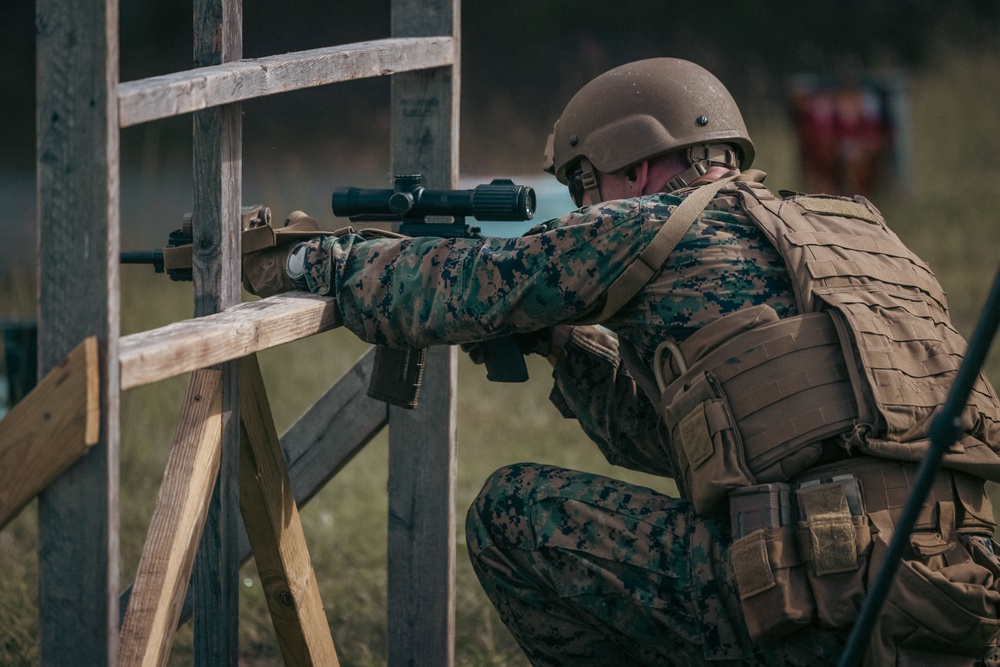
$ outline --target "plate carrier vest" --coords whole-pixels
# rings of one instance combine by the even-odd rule
[[[888,229],[881,214],[864,198],[795,195],[780,200],[747,173],[722,191],[737,196],[746,214],[782,256],[791,279],[799,315],[780,320],[768,305],[735,312],[708,324],[679,345],[665,344],[667,353],[654,362],[660,396],[659,410],[671,432],[670,452],[680,493],[693,502],[699,514],[719,513],[730,491],[743,486],[792,480],[815,463],[859,452],[888,459],[918,463],[929,448],[929,426],[936,409],[944,403],[967,345],[949,321],[945,294],[931,270]],[[1000,400],[981,372],[962,415],[962,435],[944,456],[944,467],[1000,482]],[[635,366],[635,356],[625,349],[622,354],[634,376],[650,375]]]

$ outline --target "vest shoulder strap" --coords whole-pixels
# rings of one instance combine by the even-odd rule
[[[763,174],[755,169],[740,173],[736,172],[696,189],[687,196],[663,225],[643,252],[635,258],[609,288],[598,310],[581,318],[576,324],[593,324],[605,321],[620,309],[637,294],[656,274],[692,224],[721,189],[734,180],[753,180],[762,178]]]

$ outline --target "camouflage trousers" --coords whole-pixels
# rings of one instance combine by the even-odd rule
[[[725,577],[729,532],[719,523],[696,515],[691,504],[642,487],[600,476],[543,465],[526,463],[505,467],[492,475],[469,511],[466,526],[470,556],[478,577],[502,618],[533,665],[680,665],[715,664],[816,665],[834,664],[845,637],[817,629],[799,632],[767,650],[751,646],[736,598]]]

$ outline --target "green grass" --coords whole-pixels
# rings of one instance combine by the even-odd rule
[[[1000,143],[1000,119],[985,101],[1000,98],[1000,58],[994,54],[946,60],[913,80],[914,182],[911,191],[876,198],[894,230],[935,269],[949,295],[954,321],[966,336],[972,331],[1000,259],[996,202],[1000,200],[1000,169],[993,160]],[[460,355],[458,410],[456,661],[457,665],[525,665],[524,659],[481,591],[465,555],[463,514],[489,473],[510,462],[532,460],[612,475],[672,492],[670,481],[631,473],[607,464],[574,424],[559,417],[547,401],[549,368],[541,359],[530,359],[531,384],[515,386],[487,383],[482,370]],[[346,666],[383,665],[386,661],[386,619],[387,443],[383,433],[364,450],[302,510],[301,516],[341,663]],[[180,377],[124,393],[121,412],[121,580],[133,580],[188,378]],[[283,433],[367,348],[347,332],[334,331],[264,352],[259,357],[278,430]],[[37,535],[34,503],[0,533],[0,665],[36,664]],[[146,267],[122,267],[122,330],[125,334],[157,327],[190,316],[190,285],[150,276]],[[253,563],[242,573],[240,642],[244,665],[266,665],[280,659]],[[750,123],[759,148],[758,166],[771,173],[768,183],[775,188],[796,188],[794,143],[783,113],[777,112]],[[31,315],[34,309],[33,277],[22,272],[0,273],[0,292],[5,293],[2,315]],[[170,664],[190,664],[191,631],[188,625],[177,635]],[[1000,378],[1000,361],[994,350],[986,367],[989,375]]]

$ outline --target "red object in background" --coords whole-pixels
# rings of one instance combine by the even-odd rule
[[[847,195],[860,194],[868,196],[884,186],[888,180],[901,180],[899,152],[902,146],[900,128],[899,109],[906,109],[895,97],[901,89],[897,84],[886,86],[877,83],[845,84],[808,78],[797,81],[792,91],[792,107],[804,180],[808,191]]]

